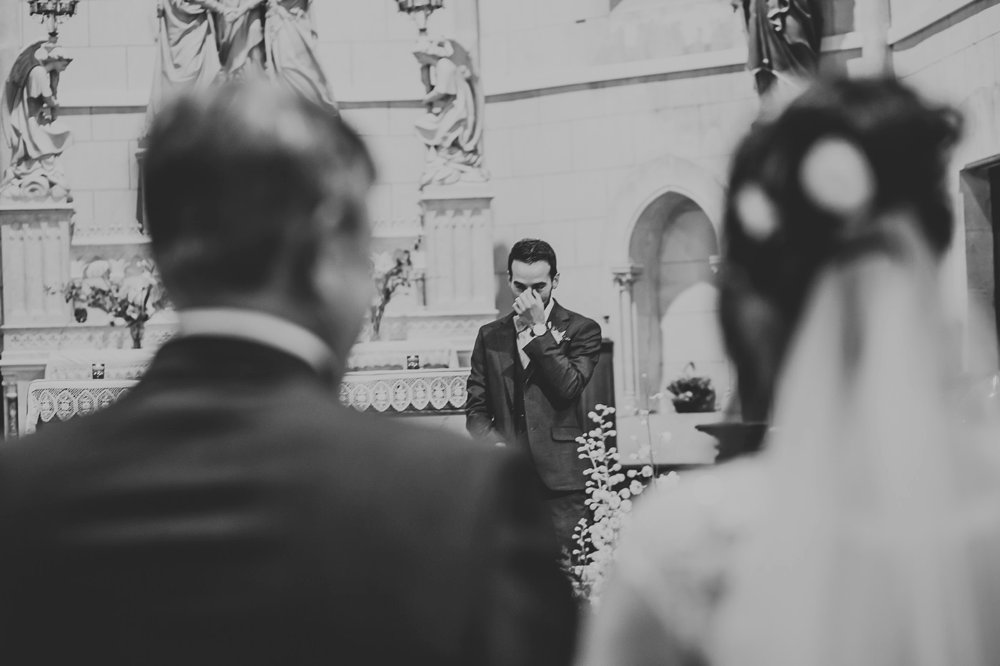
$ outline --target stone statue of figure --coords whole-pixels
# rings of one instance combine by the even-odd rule
[[[151,119],[170,95],[192,88],[206,87],[215,81],[221,71],[213,13],[221,13],[226,9],[216,0],[160,0],[157,9],[158,41],[157,60],[147,117]]]
[[[312,0],[269,0],[265,21],[265,38],[268,69],[273,76],[287,84],[308,99],[336,112],[337,108],[331,89],[318,57],[317,48],[317,34],[311,12]]]
[[[804,82],[815,74],[819,58],[823,27],[822,0],[733,0],[733,4],[742,9],[748,36],[748,69],[754,74],[757,91],[763,97],[783,87],[789,87],[796,91],[802,87]]]
[[[454,40],[423,38],[414,53],[418,61],[425,66],[427,93],[423,99],[428,111],[416,122],[416,130],[428,149],[427,164],[420,183],[421,189],[429,184],[449,184],[463,180],[483,182],[488,177],[482,167],[481,147],[483,98],[468,52]]]
[[[61,202],[71,201],[67,180],[58,160],[70,136],[70,129],[58,117],[57,91],[60,73],[66,69],[72,59],[64,49],[53,41],[44,41],[29,45],[16,59],[6,82],[0,104],[0,133],[10,157],[0,180],[0,198],[17,201],[46,199]]]
[[[215,9],[214,16],[217,36],[218,54],[224,75],[228,77],[251,76],[264,73],[265,61],[263,0],[218,0],[217,4],[221,4],[221,11]]]

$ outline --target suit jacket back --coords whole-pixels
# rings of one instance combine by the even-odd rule
[[[227,339],[187,338],[165,344],[142,382],[120,402],[92,416],[52,427],[0,451],[0,657],[5,663],[200,664],[426,663],[443,664],[568,663],[575,620],[566,585],[554,563],[555,546],[532,492],[529,472],[514,458],[436,432],[408,429],[340,407],[333,392],[302,362],[269,347]]]

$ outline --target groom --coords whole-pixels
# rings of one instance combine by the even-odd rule
[[[583,434],[590,405],[581,404],[581,396],[593,373],[600,354],[601,332],[596,322],[561,306],[551,296],[559,281],[556,256],[552,247],[543,240],[525,239],[514,244],[508,258],[508,276],[515,299],[512,313],[481,328],[474,346],[468,383],[467,430],[475,437],[515,448],[526,454],[537,472],[538,484],[548,506],[561,548],[572,550],[573,529],[585,513],[585,461],[578,457],[576,438]]]

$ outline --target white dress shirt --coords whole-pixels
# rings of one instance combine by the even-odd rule
[[[178,311],[179,326],[178,334],[182,336],[205,336],[230,337],[246,340],[275,348],[301,359],[322,374],[333,367],[334,354],[327,344],[315,334],[299,325],[282,318],[259,311],[236,308],[197,308]]]

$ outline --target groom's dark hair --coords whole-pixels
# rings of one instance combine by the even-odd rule
[[[507,264],[509,279],[512,275],[512,265],[515,260],[528,264],[544,261],[549,264],[549,278],[554,278],[558,272],[556,255],[552,247],[547,242],[537,239],[522,239],[513,245],[509,254]]]

